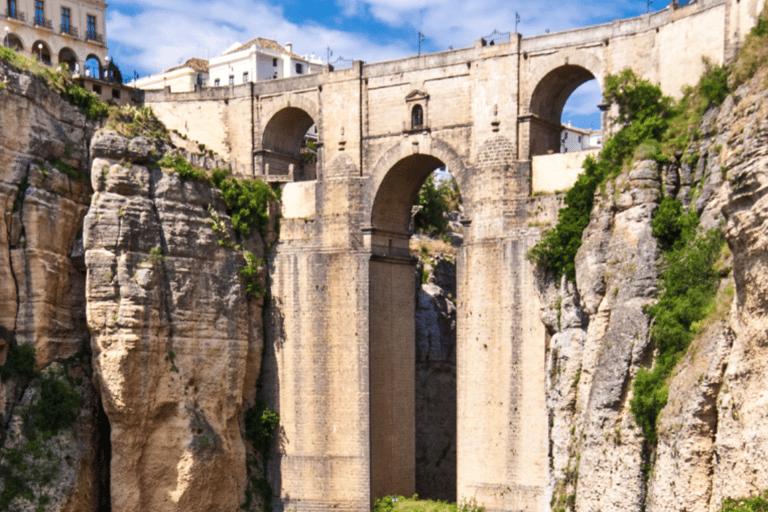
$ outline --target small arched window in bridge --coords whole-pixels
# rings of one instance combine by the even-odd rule
[[[417,104],[413,107],[412,112],[412,124],[411,129],[417,129],[423,127],[423,111],[422,106]]]

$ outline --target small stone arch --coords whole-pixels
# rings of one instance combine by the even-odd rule
[[[46,64],[52,64],[52,53],[49,45],[45,42],[41,40],[37,40],[32,46],[30,50],[34,58]]]
[[[90,54],[86,57],[85,64],[85,68],[84,72],[85,76],[96,78],[101,78],[102,66],[101,61],[98,56],[94,54]]]
[[[10,32],[5,36],[5,40],[4,42],[6,47],[13,49],[17,51],[24,51],[24,45],[21,37],[14,33]]]
[[[561,116],[566,102],[573,92],[581,85],[596,78],[602,90],[604,83],[604,67],[602,61],[596,56],[587,51],[569,50],[544,59],[531,69],[527,90],[521,110],[525,113],[520,119],[520,131],[522,135],[521,157],[525,158],[546,153],[556,153],[560,151]]]
[[[304,181],[317,179],[318,154],[316,150],[312,151],[304,136],[316,122],[315,118],[303,108],[285,103],[284,106],[272,114],[264,126],[261,138],[261,148],[255,152],[256,166],[265,176],[281,176],[284,181]]]
[[[76,70],[79,61],[77,55],[72,49],[68,47],[64,47],[59,51],[58,58],[58,63],[66,65],[70,73],[74,73]]]

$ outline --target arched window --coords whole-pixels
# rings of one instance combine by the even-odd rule
[[[423,118],[424,120],[423,109],[421,105],[418,104],[413,107],[411,117],[412,124],[411,127],[413,129],[417,129],[422,127],[424,123]]]

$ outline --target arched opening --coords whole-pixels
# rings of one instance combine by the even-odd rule
[[[413,107],[411,114],[411,129],[415,130],[420,128],[424,125],[424,120],[423,109],[421,105],[418,104]]]
[[[373,499],[392,494],[409,496],[417,492],[421,498],[456,500],[456,437],[455,276],[452,289],[444,291],[435,282],[425,283],[424,275],[432,276],[440,265],[434,246],[446,243],[433,231],[431,239],[424,233],[417,239],[412,239],[417,201],[425,183],[434,191],[450,174],[436,170],[445,169],[445,163],[432,155],[416,154],[401,159],[387,172],[375,196],[371,219],[371,260],[369,270],[370,296],[370,348],[370,399],[371,495]],[[438,323],[449,331],[452,314],[453,332],[443,336],[432,335]],[[424,271],[430,263],[434,268]]]
[[[59,64],[65,64],[70,73],[74,73],[76,71],[78,59],[74,51],[69,48],[65,47],[59,53],[58,60]]]
[[[101,78],[101,64],[99,58],[93,54],[89,54],[87,58],[85,64],[85,76],[95,78]]]
[[[50,48],[48,46],[45,42],[38,40],[33,45],[31,50],[33,55],[37,60],[42,62],[48,65],[52,64]]]
[[[596,79],[589,69],[576,65],[563,65],[549,72],[537,85],[531,97],[530,105],[531,121],[529,140],[531,156],[560,152],[563,133],[562,118],[564,107],[571,96],[581,85]]]
[[[564,107],[561,119],[562,126],[560,152],[564,153],[575,152],[592,149],[596,149],[602,146],[602,114],[599,106],[602,102],[602,93],[598,81],[594,79],[584,83],[575,90],[568,99]]]
[[[16,51],[20,51],[24,49],[23,44],[20,38],[16,34],[12,33],[7,33],[5,40],[5,46]]]
[[[318,162],[317,145],[318,134],[314,120],[307,112],[300,108],[294,107],[286,107],[275,114],[269,121],[264,131],[262,142],[262,149],[256,152],[256,168],[261,168],[264,175],[276,179],[283,177],[287,181],[304,181],[316,179]]]

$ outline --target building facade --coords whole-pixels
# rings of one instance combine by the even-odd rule
[[[196,86],[210,86],[217,87],[284,78],[313,73],[322,71],[323,62],[313,56],[300,56],[292,52],[292,43],[287,43],[283,46],[273,40],[257,37],[245,43],[236,43],[220,55],[209,60],[193,58],[178,66],[168,69],[162,73],[138,79],[133,84],[138,88],[148,90],[170,87],[172,92],[193,92]]]
[[[66,64],[71,72],[99,78],[107,67],[108,57],[106,38],[105,12],[107,4],[100,0],[4,0],[5,5],[0,12],[4,15],[3,32],[3,45],[31,56],[49,65]]]

